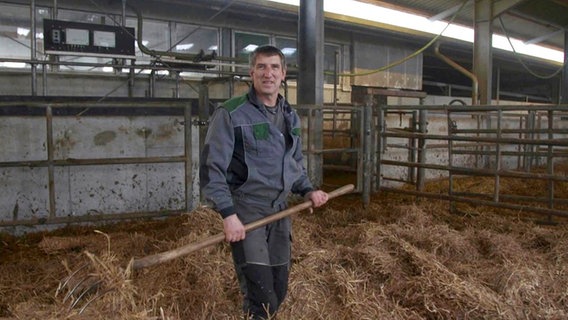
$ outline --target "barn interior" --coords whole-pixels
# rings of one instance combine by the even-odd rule
[[[568,214],[568,73],[566,60],[568,5],[564,0],[373,0],[345,1],[191,0],[12,0],[0,2],[0,213],[0,319],[240,319],[240,298],[227,243],[220,241],[157,266],[139,267],[142,258],[202,242],[222,234],[221,217],[204,203],[197,169],[211,111],[227,100],[249,90],[248,53],[258,45],[273,44],[286,54],[288,73],[281,92],[301,115],[305,168],[314,184],[330,193],[350,185],[353,189],[310,214],[298,209],[294,216],[293,262],[289,295],[278,317],[285,319],[563,319],[568,314],[568,291],[566,221]],[[302,199],[291,197],[291,204],[303,205]]]

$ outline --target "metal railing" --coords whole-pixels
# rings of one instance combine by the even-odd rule
[[[364,123],[372,118],[365,116],[365,108],[361,106],[355,106],[343,104],[323,105],[325,106],[303,105],[294,107],[302,119],[303,129],[303,144],[308,170],[314,171],[323,174],[324,169],[341,170],[355,173],[356,179],[355,193],[364,191],[364,175],[369,174],[363,169],[368,165],[365,161],[364,150],[368,144],[364,129],[369,124]],[[367,196],[370,192],[363,192]]]
[[[356,191],[361,193],[365,204],[369,203],[372,192],[394,192],[449,201],[452,209],[459,202],[541,214],[548,216],[568,216],[568,199],[562,197],[558,190],[568,188],[568,177],[557,173],[556,168],[568,158],[568,105],[483,106],[395,106],[379,105],[372,99],[367,99],[363,105],[296,106],[303,123],[302,133],[307,166],[313,171],[322,171],[325,167],[352,172],[356,178]],[[18,110],[15,117],[6,112],[1,115],[3,123],[11,117],[26,119],[25,111],[44,122],[37,130],[44,130],[44,150],[28,160],[23,156],[0,162],[0,171],[18,168],[40,168],[46,182],[46,214],[35,217],[22,217],[15,205],[12,218],[0,220],[0,227],[76,223],[163,216],[190,210],[198,205],[200,200],[197,172],[199,161],[200,121],[195,121],[191,114],[198,114],[199,110],[192,110],[191,102],[177,99],[145,100],[140,101],[68,102],[0,102],[0,110]],[[83,168],[103,166],[155,165],[178,164],[183,168],[183,200],[183,204],[176,209],[166,208],[162,210],[105,213],[84,211],[71,215],[60,207],[60,201],[69,199],[61,195],[61,176],[61,169],[76,167]],[[95,157],[72,157],[61,153],[61,146],[57,137],[61,138],[61,118],[70,121],[84,121],[90,117],[108,116],[104,112],[112,112],[112,119],[139,117],[147,117],[149,122],[157,122],[155,118],[170,114],[179,121],[180,141],[172,155],[147,154],[132,156],[114,156],[110,153]],[[459,185],[463,177],[490,180],[492,187],[487,191]],[[504,183],[537,184],[540,189],[525,193],[512,193],[505,190]],[[440,180],[448,186],[446,190],[427,191],[426,181]],[[105,129],[93,125],[92,133]],[[23,180],[31,176],[22,175]]]
[[[393,106],[379,105],[375,111],[374,117],[377,125],[375,133],[380,148],[375,157],[375,173],[378,183],[374,185],[374,191],[386,191],[410,194],[418,196],[449,200],[454,208],[456,202],[468,203],[547,215],[550,220],[554,216],[568,216],[568,199],[562,197],[554,190],[568,186],[568,176],[555,174],[555,167],[565,161],[568,156],[568,105],[474,106]],[[464,177],[485,177],[493,180],[492,190],[464,190],[455,182]],[[535,184],[543,187],[539,190],[531,190],[523,194],[508,193],[503,187],[505,178],[509,183]],[[431,179],[446,180],[448,186],[447,193],[425,191],[424,182]],[[402,120],[397,124],[392,115],[409,119],[408,126],[402,127]],[[400,188],[403,184],[413,186],[412,190],[408,188]],[[401,177],[400,170],[406,170],[406,175]]]

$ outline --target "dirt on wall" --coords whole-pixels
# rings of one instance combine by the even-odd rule
[[[383,193],[374,195],[369,206],[363,207],[359,195],[348,195],[335,199],[312,214],[304,212],[293,217],[293,259],[288,296],[277,319],[567,319],[568,312],[568,220],[555,217],[553,225],[538,223],[545,218],[521,213],[471,206],[450,214],[448,203]],[[223,243],[166,263],[137,271],[127,268],[133,257],[141,257],[196,242],[222,231],[222,224],[218,215],[210,209],[200,208],[191,213],[159,221],[138,221],[105,226],[68,228],[49,233],[37,233],[18,238],[0,234],[0,319],[241,319],[241,299],[228,245]],[[71,288],[83,289],[95,283],[93,292],[77,300],[77,294],[67,296]],[[61,281],[79,269],[63,290],[57,291]],[[341,184],[341,175],[336,174],[334,183]],[[429,185],[433,189],[444,187]]]

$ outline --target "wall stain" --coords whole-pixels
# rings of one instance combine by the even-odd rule
[[[159,131],[156,135],[156,140],[160,141],[161,140],[166,140],[170,138],[175,135],[175,132],[174,125],[170,124],[164,124],[159,127]]]
[[[12,212],[13,220],[16,221],[18,220],[19,206],[18,202],[16,201],[15,205]]]
[[[107,144],[115,139],[117,135],[114,131],[107,130],[99,133],[94,137],[94,144],[98,146],[102,146]]]
[[[66,130],[63,132],[63,136],[55,140],[55,146],[58,147],[63,150],[70,150],[76,143],[76,141],[71,137],[72,133],[71,130]]]
[[[145,139],[147,139],[152,133],[152,129],[146,128],[141,128],[136,131],[136,133],[137,135]]]

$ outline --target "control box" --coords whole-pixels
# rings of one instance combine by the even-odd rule
[[[45,52],[48,54],[71,55],[100,56],[107,56],[117,58],[133,58],[135,55],[135,29],[128,27],[84,23],[49,19],[43,19],[44,42]]]

